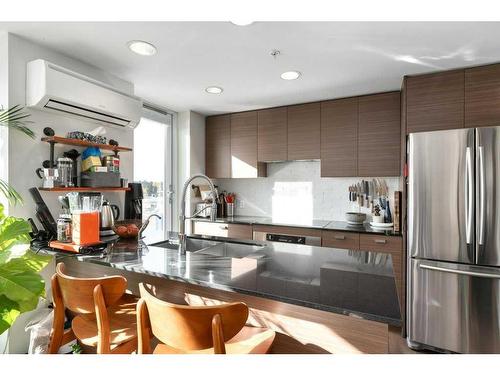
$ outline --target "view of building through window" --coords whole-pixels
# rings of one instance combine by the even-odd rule
[[[144,197],[143,202],[143,219],[152,214],[158,214],[163,220],[152,219],[144,234],[147,238],[149,243],[164,240],[169,218],[168,195],[167,193],[170,182],[171,169],[169,164],[171,148],[170,139],[171,123],[169,114],[165,118],[165,123],[160,122],[147,117],[142,117],[140,124],[134,129],[134,181],[142,183]]]

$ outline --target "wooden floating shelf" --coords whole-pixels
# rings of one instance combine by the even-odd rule
[[[37,188],[41,191],[56,192],[79,192],[94,191],[98,192],[103,191],[114,191],[118,192],[123,191],[130,191],[130,188],[126,187],[62,187],[46,188],[40,187],[42,188]]]
[[[75,146],[82,147],[96,147],[100,149],[113,151],[114,152],[123,152],[132,151],[132,148],[125,147],[121,146],[112,146],[114,145],[96,143],[75,139],[62,137],[58,136],[51,136],[49,137],[43,137],[41,140],[45,142],[52,143],[57,143]]]

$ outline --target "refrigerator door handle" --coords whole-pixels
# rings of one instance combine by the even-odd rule
[[[479,225],[478,232],[479,230],[478,243],[480,245],[484,245],[485,220],[485,201],[486,195],[485,190],[486,186],[485,181],[484,158],[484,149],[483,145],[478,147],[479,157],[479,217]]]
[[[466,167],[465,190],[465,209],[466,223],[465,221],[466,229],[466,244],[473,244],[471,239],[472,235],[472,222],[473,214],[472,210],[473,198],[473,192],[472,185],[473,181],[472,170],[472,162],[471,147],[466,147]]]
[[[478,272],[476,271],[459,269],[440,266],[429,262],[430,263],[420,263],[418,268],[429,270],[444,272],[469,276],[496,279],[500,279],[500,273]]]

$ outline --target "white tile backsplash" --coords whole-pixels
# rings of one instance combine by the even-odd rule
[[[217,179],[216,183],[219,187],[219,191],[225,191],[237,193],[235,215],[258,216],[269,216],[278,221],[284,220],[301,222],[312,219],[329,220],[344,220],[344,213],[350,211],[358,211],[358,207],[348,200],[348,186],[365,179],[370,181],[371,178],[356,177],[342,178],[320,178],[320,161],[293,161],[295,162],[268,163],[268,177],[251,179]],[[399,177],[387,177],[385,179],[389,188],[389,193],[392,213],[394,191],[399,190]],[[361,211],[369,214],[369,209],[362,207]]]

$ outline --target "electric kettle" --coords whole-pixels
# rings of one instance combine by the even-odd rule
[[[100,225],[101,229],[109,229],[113,227],[114,221],[118,219],[120,214],[120,210],[118,206],[110,203],[108,201],[104,200],[101,207],[100,216]]]

